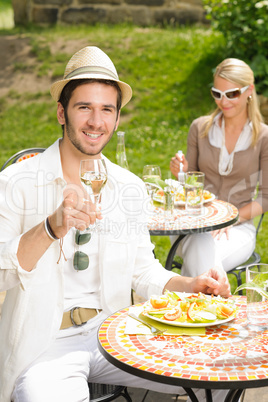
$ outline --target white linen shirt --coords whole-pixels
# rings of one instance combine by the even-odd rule
[[[59,141],[57,141],[43,153],[7,168],[0,174],[0,291],[7,290],[0,323],[0,402],[9,402],[16,378],[34,359],[47,349],[58,333],[62,321],[64,292],[63,257],[57,265],[60,250],[58,241],[53,242],[30,273],[20,267],[17,257],[17,251],[21,235],[41,222],[61,204],[63,190],[66,184],[63,178],[59,150]],[[102,201],[102,214],[108,219],[109,231],[101,236],[99,247],[99,265],[101,285],[101,307],[107,315],[130,304],[131,288],[146,299],[152,294],[161,294],[165,285],[175,274],[165,270],[153,256],[153,249],[146,223],[146,217],[143,208],[146,190],[142,181],[133,174],[106,159],[109,178],[103,192]]]
[[[252,142],[252,122],[248,120],[244,126],[242,131],[236,143],[234,150],[229,154],[225,144],[225,125],[223,116],[222,111],[215,116],[212,125],[208,133],[208,138],[211,145],[221,149],[219,161],[219,173],[228,171],[228,165],[233,166],[234,154],[237,152],[247,150],[250,146]],[[220,127],[219,121],[222,116],[222,123]]]

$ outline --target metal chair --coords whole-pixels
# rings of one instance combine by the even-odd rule
[[[10,164],[16,163],[34,156],[42,152],[44,152],[45,148],[40,148],[36,147],[38,148],[30,148],[22,150],[16,153],[9,158],[2,166],[0,170],[1,171],[3,170]]]
[[[242,276],[241,278],[242,273],[246,271],[246,267],[251,264],[255,264],[259,263],[261,259],[260,255],[256,252],[254,251],[248,260],[242,264],[237,267],[234,268],[227,272],[228,276],[230,274],[235,276],[237,281],[237,287],[241,285],[242,283]],[[261,225],[264,216],[264,212],[260,217],[256,230],[256,237],[257,237],[259,229]],[[243,291],[239,291],[238,294],[242,295],[243,293]]]
[[[129,395],[127,391],[127,387],[123,386],[120,386],[105,384],[89,383],[88,386],[89,386],[90,400],[92,402],[105,402],[112,401],[121,396],[128,402],[133,402]],[[0,171],[3,171],[7,166],[21,161],[35,156],[36,155],[45,151],[46,148],[40,148],[30,148],[22,150],[16,153],[9,158],[1,167]]]
[[[128,387],[123,386],[109,385],[107,384],[89,383],[90,401],[93,402],[105,402],[112,401],[116,399],[121,396],[122,397],[128,402],[132,402],[132,400],[128,393],[127,388]]]

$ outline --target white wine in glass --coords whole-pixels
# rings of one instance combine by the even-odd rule
[[[105,185],[107,181],[107,171],[105,161],[104,159],[88,159],[80,161],[80,179],[83,186],[95,205],[97,210],[99,209],[100,198],[101,192]]]
[[[151,179],[161,179],[161,170],[159,166],[155,165],[145,165],[143,169],[142,179],[145,181],[146,186],[148,193],[151,197],[151,202],[153,205],[153,196],[154,192],[156,189],[157,188],[150,183],[146,182],[146,180]]]

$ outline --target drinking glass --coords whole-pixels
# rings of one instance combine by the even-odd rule
[[[100,210],[101,191],[102,191],[107,181],[107,170],[106,165],[104,159],[89,159],[80,161],[80,179],[84,189],[85,189],[91,201],[96,207],[96,211]]]
[[[104,159],[88,159],[80,161],[80,169],[79,174],[82,185],[88,196],[88,198],[84,198],[84,203],[90,202],[94,204],[96,211],[100,211],[101,192],[107,181],[107,171],[105,161]],[[88,254],[83,251],[79,250],[80,246],[88,243],[91,239],[91,233],[95,227],[95,224],[88,226],[84,231],[76,230],[75,239],[75,250],[74,254],[73,263],[74,269],[78,272],[82,271],[88,268],[90,263]]]
[[[185,202],[186,200],[185,209],[189,215],[198,215],[202,214],[203,202],[203,198],[204,180],[205,174],[202,172],[186,172],[185,191]]]
[[[164,206],[165,216],[167,219],[172,218],[174,210],[174,209],[175,191],[170,187],[168,186],[164,188]]]
[[[258,263],[260,264],[252,264],[246,267],[246,282],[248,286],[246,291],[247,301],[247,313],[248,325],[257,326],[268,328],[268,294],[265,295],[265,291],[267,294],[268,288],[268,264]]]
[[[155,191],[158,187],[154,185],[153,186],[153,181],[157,179],[161,179],[161,170],[159,166],[155,165],[145,165],[143,169],[142,179],[146,182],[145,183],[149,196],[150,194],[151,199],[151,203],[153,206],[153,196]],[[152,181],[152,183],[147,182],[145,181],[149,179],[153,180]]]

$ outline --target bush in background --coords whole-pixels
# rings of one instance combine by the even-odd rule
[[[208,17],[206,18],[210,20],[213,29],[222,33],[226,40],[226,53],[225,57],[234,57],[242,59],[250,65],[254,72],[255,77],[256,89],[258,93],[268,97],[268,37],[267,33],[268,19],[268,0],[261,1],[251,0],[203,0],[204,6]]]

